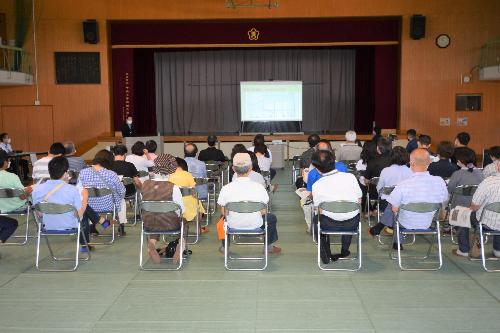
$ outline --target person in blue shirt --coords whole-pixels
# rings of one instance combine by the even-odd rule
[[[315,161],[312,161],[314,168],[310,169],[307,178],[307,191],[312,192],[312,187],[314,183],[322,177],[316,168]],[[316,151],[328,151],[333,152],[333,149],[329,141],[325,139],[319,141],[316,147]],[[335,169],[341,172],[348,172],[348,168],[343,162],[335,161]]]
[[[418,144],[416,134],[416,130],[414,129],[411,129],[407,130],[407,138],[409,142],[408,143],[406,147],[408,154],[411,154],[412,151],[418,148]]]

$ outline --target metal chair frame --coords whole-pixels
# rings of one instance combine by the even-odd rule
[[[143,257],[144,239],[149,235],[162,235],[162,237],[179,235],[179,243],[181,251],[184,249],[184,222],[181,222],[181,229],[170,231],[151,231],[145,230],[144,224],[144,220],[142,217],[142,212],[159,213],[180,212],[180,216],[182,217],[182,209],[178,204],[172,201],[142,201],[140,207],[141,219],[142,223],[141,230],[141,235],[139,259],[139,266],[141,270],[148,271],[172,271],[179,270],[182,266],[184,257],[181,253],[178,265],[174,268],[153,268],[145,267],[145,262]],[[165,261],[173,261],[173,258],[161,258]]]
[[[390,195],[394,189],[396,187],[394,186],[386,186],[381,188],[378,195],[377,206],[377,223],[379,223],[381,214],[380,213],[380,204],[381,196],[384,195]],[[380,233],[377,236],[378,243],[382,245],[387,245],[382,241]],[[415,241],[415,237],[413,241],[414,243]]]
[[[199,207],[198,194],[195,188],[196,187],[180,187],[180,190],[183,197],[192,196],[196,199],[198,203],[196,207],[196,229],[195,234],[189,234],[189,232],[186,236],[186,240],[190,237],[194,237],[194,241],[190,242],[187,242],[187,244],[192,245],[198,243],[200,236],[200,226]]]
[[[452,208],[452,203],[455,196],[456,195],[468,196],[472,197],[477,189],[479,185],[458,185],[451,194],[449,200],[448,204],[446,208],[445,221],[447,220],[450,212]],[[454,227],[450,224],[450,239],[453,245],[454,244],[458,244],[458,243],[455,239],[455,231]],[[445,233],[442,237],[446,237]]]
[[[44,272],[69,272],[74,271],[77,269],[80,260],[84,261],[88,261],[91,257],[88,240],[86,238],[81,228],[81,220],[75,207],[71,205],[67,205],[51,203],[39,203],[34,206],[35,214],[34,214],[38,227],[36,257],[35,261],[37,270]],[[69,213],[73,213],[78,222],[77,228],[66,231],[45,230],[43,227],[43,221],[40,220],[39,214],[56,215]],[[74,258],[68,257],[56,257],[49,241],[49,236],[76,236],[76,253]],[[42,236],[44,237],[51,256],[52,261],[56,262],[59,261],[75,261],[74,266],[70,269],[46,269],[40,268],[39,262],[40,260],[40,244]],[[79,257],[80,251],[80,234],[83,237],[85,245],[89,251],[85,257],[80,259]]]
[[[25,210],[19,211],[5,212],[1,212],[0,216],[14,216],[17,218],[21,216],[26,216],[26,222],[25,220],[26,229],[23,236],[17,234],[11,237],[16,239],[20,238],[24,239],[20,242],[6,242],[2,244],[4,245],[15,246],[19,246],[26,245],[30,238],[34,238],[37,236],[29,236],[29,225],[31,208],[28,202]],[[18,198],[20,196],[25,193],[22,189],[12,188],[0,188],[0,199]]]
[[[359,203],[355,202],[341,200],[341,201],[322,202],[317,208],[318,219],[317,232],[317,264],[320,269],[326,271],[358,271],[362,266],[362,246],[361,223],[361,215],[360,217],[357,230],[353,231],[336,231],[322,230],[319,220],[319,216],[324,212],[337,213],[348,213],[358,211],[359,215],[361,212],[361,207]],[[339,258],[342,260],[358,261],[358,265],[353,268],[329,268],[323,265],[320,257],[321,239],[322,234],[326,235],[341,236],[345,235],[358,236],[357,245],[357,253],[355,257],[347,258]]]
[[[401,205],[395,219],[396,230],[397,257],[392,257],[393,250],[391,245],[390,255],[391,259],[397,259],[399,267],[403,271],[436,271],[441,269],[443,263],[442,256],[442,249],[439,221],[436,216],[442,205],[438,203],[429,203],[419,202],[417,203],[410,203]],[[439,263],[438,267],[432,268],[410,268],[403,266],[402,262],[401,247],[401,242],[400,235],[422,235],[424,236],[429,235],[436,235],[438,243],[438,255]],[[428,213],[433,212],[434,214],[433,220],[436,224],[435,228],[431,227],[427,229],[407,229],[401,230],[399,219],[399,215],[402,210],[418,213]],[[406,259],[417,259],[424,260],[429,257],[433,245],[430,241],[426,255],[422,257],[415,257],[405,256]]]
[[[228,202],[224,208],[224,219],[227,219],[229,212],[246,213],[252,213],[265,211],[264,220],[264,229],[254,229],[250,230],[232,229],[225,224],[224,255],[224,263],[227,270],[241,271],[264,270],[266,269],[268,262],[268,252],[267,248],[268,246],[267,235],[268,231],[267,216],[267,204],[261,202],[243,201],[237,202]],[[229,255],[229,237],[232,236],[264,237],[263,242],[257,243],[233,243],[236,245],[263,245],[263,256],[259,257],[234,257]],[[261,267],[251,268],[231,268],[231,262],[238,261],[258,261],[263,261],[263,265]]]
[[[300,156],[296,156],[293,156],[292,161],[292,185],[294,185],[295,184],[297,179],[300,172],[300,162],[301,160]]]
[[[379,180],[379,177],[373,177],[373,178],[369,180],[369,182],[367,186],[366,203],[367,221],[369,227],[372,227],[371,221],[370,210],[371,204],[373,204],[377,203],[377,207],[378,205],[378,195],[376,199],[370,199],[370,190],[372,186],[376,188],[377,185]]]
[[[96,211],[99,215],[103,215],[106,217],[111,214],[113,220],[117,219],[116,218],[116,209],[114,199],[114,194],[112,189],[108,188],[104,188],[88,187],[87,189],[89,198],[94,197],[102,197],[108,195],[112,195],[112,199],[113,211],[108,211],[100,212]],[[111,226],[111,236],[107,235],[99,235],[96,237],[110,237],[110,240],[107,242],[89,242],[90,245],[112,245],[115,240],[115,227],[114,222]]]
[[[206,216],[205,223],[200,226],[204,227],[208,226],[212,216],[215,212],[216,205],[215,200],[215,184],[207,177],[195,177],[196,186],[203,185],[207,185],[207,199],[198,198],[199,202],[206,203]]]
[[[500,214],[500,202],[496,202],[488,204],[484,207],[481,216],[479,223],[479,232],[481,248],[481,260],[483,268],[487,272],[500,272],[500,269],[492,269],[487,267],[487,261],[496,261],[500,260],[500,258],[494,257],[486,257],[485,250],[485,245],[486,241],[485,237],[492,236],[490,237],[496,236],[500,237],[500,231],[484,230],[482,221],[485,211],[488,211]]]
[[[124,200],[132,205],[133,205],[134,217],[134,223],[125,225],[128,227],[136,226],[137,222],[138,209],[139,199],[139,193],[137,188],[134,182],[133,178],[127,177],[122,177],[122,182],[124,186],[130,185],[134,185],[135,189],[135,193],[133,195],[129,196],[125,196]]]

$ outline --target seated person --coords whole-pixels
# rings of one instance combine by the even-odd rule
[[[497,166],[498,173],[485,179],[481,182],[472,199],[472,202],[470,207],[472,211],[471,218],[471,223],[472,227],[476,228],[479,220],[483,212],[483,208],[490,203],[500,202],[500,163]],[[459,256],[467,257],[470,251],[469,232],[469,228],[459,228],[458,233],[458,249],[453,250],[452,253]],[[482,218],[483,228],[486,230],[500,230],[500,215],[496,213],[487,211],[484,214]],[[500,236],[493,236],[493,256],[500,258]]]
[[[337,159],[340,161],[355,161],[359,160],[362,149],[356,142],[356,131],[347,131],[345,135],[346,142],[342,144],[339,150]]]
[[[392,142],[389,138],[380,137],[377,142],[376,155],[371,159],[367,163],[366,170],[362,173],[367,187],[372,178],[380,177],[381,171],[385,168],[391,166],[391,158]],[[370,197],[375,198],[379,195],[373,185],[370,189]],[[371,206],[370,209],[371,214],[374,215],[376,210],[376,206]]]
[[[269,196],[265,189],[259,184],[250,180],[249,175],[252,169],[252,164],[251,159],[248,153],[237,153],[233,159],[233,169],[237,177],[234,181],[222,187],[218,199],[218,203],[221,207],[221,214],[224,215],[224,206],[230,202],[248,201],[261,202],[267,204],[269,201]],[[260,228],[264,228],[262,213],[263,214],[267,212],[258,212],[247,214],[241,214],[230,211],[225,222],[229,228],[249,230]],[[281,248],[275,246],[272,244],[278,240],[278,235],[276,226],[277,220],[275,214],[267,213],[268,231],[267,229],[268,252],[271,254],[277,254],[281,252]],[[224,245],[219,248],[220,253],[224,253]]]
[[[231,157],[230,161],[232,161],[234,157],[237,153],[244,153],[248,152],[247,148],[242,144],[235,144],[232,149],[231,156],[229,157]],[[229,180],[232,181],[234,173],[233,169],[231,167],[229,170]],[[256,165],[258,168],[258,163],[256,157],[255,158],[255,164],[253,164],[253,170],[260,173],[260,168],[259,170],[255,169]]]
[[[267,147],[265,144],[265,139],[263,135],[261,134],[256,134],[253,141],[253,146],[247,148],[248,151],[255,152],[255,147],[261,145],[262,145],[266,146],[267,150],[266,151],[265,157],[269,158],[271,163],[272,163],[272,153]],[[273,179],[276,173],[276,169],[271,168],[270,170],[271,180]]]
[[[454,148],[452,143],[448,141],[441,141],[437,148],[437,155],[439,159],[429,165],[428,170],[430,175],[442,177],[444,179],[449,179],[454,172],[459,169],[457,165],[451,162],[451,158],[454,152]]]
[[[176,171],[177,165],[174,157],[169,154],[160,154],[154,161],[155,166],[153,167],[154,179],[144,181],[142,188],[142,201],[172,201],[176,203],[184,210],[184,205],[182,196],[179,187],[168,181],[170,175]],[[150,231],[162,231],[179,230],[182,222],[181,212],[175,212],[158,214],[152,213],[142,213],[142,218],[145,230]],[[150,235],[148,239],[148,252],[151,259],[156,264],[160,263],[160,257],[157,251],[156,247],[160,237],[159,235]],[[174,261],[179,261],[181,252],[180,245],[178,245],[174,257]],[[188,232],[186,223],[183,237],[185,238]]]
[[[131,148],[132,154],[126,156],[125,161],[132,163],[138,171],[144,171],[148,172],[150,167],[151,169],[154,165],[154,162],[152,160],[148,160],[146,154],[147,152],[145,144],[141,141],[137,141]]]
[[[80,172],[83,169],[87,167],[87,166],[84,160],[80,157],[74,156],[76,153],[76,149],[74,143],[70,141],[68,141],[63,144],[65,148],[65,153],[64,155],[68,161],[69,165],[69,170],[74,171]]]
[[[127,147],[123,145],[118,145],[112,148],[114,155],[114,160],[112,164],[111,170],[115,172],[119,176],[132,178],[134,184],[129,184],[125,186],[126,190],[125,197],[133,196],[136,192],[136,188],[141,190],[142,184],[138,172],[134,164],[126,161],[125,160],[127,152]],[[121,202],[121,208],[118,215],[119,220],[121,224],[127,223],[126,212],[126,203],[124,199]]]
[[[457,159],[457,165],[461,168],[454,172],[448,182],[448,190],[450,194],[459,186],[464,185],[477,185],[483,181],[484,177],[482,171],[475,167],[476,161],[476,155],[474,151],[466,146],[458,149],[455,155]],[[457,206],[470,207],[472,198],[469,196],[465,196],[457,194],[453,196],[453,200],[451,203],[451,208]]]
[[[312,193],[314,207],[318,207],[321,203],[340,200],[361,203],[362,192],[356,178],[353,174],[339,172],[335,168],[335,153],[327,150],[318,150],[313,156],[313,160],[316,165],[316,168],[322,176],[313,186]],[[357,230],[360,219],[360,212],[339,213],[323,212],[319,217],[319,222],[322,229],[332,231],[352,231]],[[339,259],[350,255],[349,247],[352,239],[352,235],[343,235],[340,254],[331,255],[330,258],[322,258],[324,263],[328,263],[330,260],[335,261]],[[322,235],[322,241],[329,249],[330,245],[329,239],[326,235]],[[315,216],[314,223],[317,224],[319,216]],[[327,253],[331,253],[328,249]]]
[[[32,178],[36,181],[34,182],[44,179],[49,179],[50,177],[48,170],[48,164],[52,158],[62,156],[65,154],[65,149],[63,144],[59,142],[54,142],[50,147],[49,152],[47,156],[39,159],[34,163],[32,173]]]
[[[114,207],[119,215],[122,207],[122,201],[125,196],[125,188],[117,174],[112,169],[114,158],[111,152],[107,150],[100,150],[95,156],[92,162],[92,166],[81,171],[78,180],[78,186],[82,186],[85,188],[95,187],[93,188],[108,188],[112,190],[112,194],[100,197],[89,197],[88,204],[95,212],[100,213],[113,211]],[[119,233],[121,236],[125,236],[124,224],[120,224]],[[91,228],[91,232],[95,233],[95,224],[93,224]]]
[[[316,146],[320,141],[320,136],[317,134],[310,134],[308,138],[309,149],[308,149],[302,153],[300,157],[300,161],[301,175],[302,175],[303,168],[304,169],[308,168],[311,164],[312,156],[316,150]]]
[[[498,174],[498,166],[500,158],[500,146],[494,146],[489,149],[489,154],[493,162],[484,167],[483,172],[484,178],[494,175]]]
[[[265,188],[267,189],[268,183],[267,183],[265,178],[261,175],[260,171],[256,154],[252,152],[249,151],[245,152],[250,155],[252,162],[252,169],[249,175],[250,180],[254,181],[260,184]],[[234,174],[232,180],[233,181],[238,178],[237,174]]]
[[[211,135],[206,138],[208,139],[207,140],[208,148],[204,149],[205,150],[200,151],[198,158],[199,160],[204,162],[211,161],[215,161],[224,162],[226,159],[224,153],[220,150],[215,147],[215,146],[217,142],[217,138],[215,135]]]
[[[307,180],[307,184],[306,188],[311,193],[313,184],[319,179],[321,178],[320,172],[316,169],[314,161],[313,161],[312,165],[306,173],[305,176]],[[325,139],[321,139],[316,148],[317,151],[329,151],[335,153],[329,141]],[[342,162],[338,161],[334,161],[335,169],[340,172],[348,173],[348,169],[346,165]]]
[[[11,172],[16,172],[20,166],[22,168],[23,176],[24,179],[28,179],[29,167],[28,160],[24,159],[19,159],[19,165],[15,164],[17,163],[16,159],[12,159],[11,164],[9,170]],[[8,154],[16,153],[14,152],[11,143],[11,139],[8,134],[9,133],[1,133],[0,136],[0,150],[2,150]]]
[[[81,227],[82,233],[87,241],[90,242],[89,225],[88,217],[85,213],[87,205],[88,194],[86,189],[68,184],[69,177],[68,173],[69,167],[69,163],[65,157],[59,156],[51,159],[48,165],[50,179],[43,183],[35,186],[32,194],[33,204],[43,202],[47,202],[61,204],[67,204],[75,207],[81,220]],[[47,230],[70,230],[78,227],[78,221],[72,212],[56,215],[44,215],[42,218],[43,227]],[[89,252],[86,246],[83,237],[80,235],[81,252]]]
[[[156,159],[157,155],[156,153],[157,149],[157,144],[155,140],[148,140],[145,144],[145,148],[146,146],[147,153],[145,153],[147,159],[151,161],[155,161],[153,160]]]
[[[465,132],[459,132],[455,138],[454,143],[455,148],[466,147],[468,146],[468,142],[469,143],[471,138],[469,133]],[[453,156],[451,158],[452,163],[456,164],[457,161],[454,153]]]
[[[406,147],[407,152],[410,154],[413,150],[418,148],[417,135],[416,130],[414,129],[411,129],[407,130],[407,135],[408,143]]]
[[[16,174],[8,172],[7,170],[9,166],[9,155],[4,151],[0,149],[0,188],[11,188],[23,190],[25,193],[18,198],[4,198],[0,199],[0,213],[6,213],[18,211],[25,211],[27,202],[26,198],[32,192],[32,187],[24,187]],[[14,233],[18,226],[18,222],[16,219],[6,216],[0,216],[0,243],[5,243],[10,236]]]
[[[393,213],[397,214],[401,205],[411,203],[436,203],[443,204],[448,198],[448,193],[446,185],[442,178],[436,176],[432,176],[427,172],[427,168],[430,163],[430,157],[427,150],[417,148],[410,154],[410,167],[413,172],[411,177],[398,183],[390,195],[386,199],[390,205]],[[404,229],[428,229],[432,222],[435,213],[415,213],[402,210],[399,215],[399,222]],[[368,231],[369,235],[373,237],[377,230],[370,228]],[[392,228],[392,221],[384,221],[388,226]],[[393,248],[397,249],[397,243],[393,239]],[[393,236],[397,237],[396,232]]]
[[[431,146],[431,138],[429,135],[421,134],[418,139],[417,145],[418,143],[418,148],[426,149],[429,153],[430,154],[431,162],[435,162],[439,161],[439,158],[432,152],[430,148]]]
[[[185,187],[195,187],[196,183],[192,175],[187,171],[188,167],[186,161],[181,158],[175,158],[177,167],[174,173],[170,174],[168,181],[176,185],[180,188]],[[196,216],[196,212],[197,208],[200,215],[205,214],[205,210],[201,203],[198,199],[193,196],[183,196],[184,208],[183,217],[187,222],[195,220]],[[202,229],[202,233],[208,231],[207,229]]]
[[[192,143],[187,143],[184,148],[185,161],[188,166],[188,171],[193,177],[200,178],[207,178],[207,173],[206,164],[196,158],[198,150],[197,146]],[[208,186],[206,185],[198,185],[196,188],[199,198],[203,199],[207,198]]]
[[[414,173],[407,166],[409,159],[409,155],[404,147],[395,147],[391,152],[391,166],[384,168],[381,173],[376,189],[380,193],[381,189],[385,187],[393,187],[402,181],[411,177]],[[374,235],[378,235],[386,225],[391,225],[394,217],[391,209],[388,205],[387,200],[388,195],[384,194],[381,194],[379,204],[380,210],[384,212],[381,218],[383,222],[379,222],[378,224],[371,228],[371,233]]]

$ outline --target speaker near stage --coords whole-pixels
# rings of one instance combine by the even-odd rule
[[[425,35],[426,17],[422,15],[418,14],[414,14],[416,15],[411,16],[410,23],[410,37],[415,40],[417,40],[425,37]]]
[[[99,41],[99,33],[98,24],[96,20],[90,19],[83,22],[83,28],[84,42],[90,44],[97,44]]]

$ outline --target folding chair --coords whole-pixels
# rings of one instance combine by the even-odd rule
[[[267,206],[264,202],[241,201],[239,202],[229,202],[224,207],[224,217],[226,221],[230,212],[246,214],[264,211],[266,212],[264,216],[264,229],[260,228],[252,229],[235,229],[225,225],[224,256],[225,268],[228,270],[242,271],[257,270],[265,270],[268,262],[268,253],[267,249],[268,245],[267,238],[268,227],[267,222]],[[240,243],[232,242],[236,245],[259,245],[263,246],[263,256],[255,257],[241,256],[237,257],[229,255],[229,238],[233,236],[254,237],[263,237],[263,241],[256,243]],[[263,264],[254,268],[233,268],[231,263],[238,261],[261,261]]]
[[[356,167],[357,161],[355,160],[344,160],[340,162],[344,163],[347,166],[348,170],[348,172],[353,173],[356,171]]]
[[[267,194],[271,194],[270,174],[270,171],[261,171],[261,174],[264,179],[266,183],[266,191],[269,193]],[[272,204],[271,195],[269,195],[268,209],[269,211],[270,212],[272,208]]]
[[[208,161],[204,163],[206,163],[207,175],[207,179],[208,177],[212,183],[217,184],[215,188],[216,188],[216,193],[220,192],[220,190],[222,186],[222,168],[221,170],[222,163],[217,161]]]
[[[321,270],[330,271],[358,271],[362,265],[362,248],[361,225],[361,216],[360,218],[357,230],[351,231],[338,231],[322,230],[319,220],[320,215],[324,212],[337,213],[348,213],[357,211],[359,213],[361,212],[361,208],[358,202],[342,201],[332,201],[330,202],[324,202],[319,205],[317,211],[318,218],[317,233],[317,258],[318,266]],[[321,235],[345,236],[344,235],[358,236],[358,247],[356,256],[351,258],[340,258],[349,260],[358,261],[357,265],[353,268],[329,268],[322,265],[320,254],[321,242]]]
[[[27,244],[30,236],[29,233],[30,205],[29,207],[29,203],[25,208],[18,210],[10,212],[1,212],[0,216],[5,216],[18,218],[23,216],[27,217],[25,222],[26,228],[23,236],[17,235],[13,236],[13,238],[20,238],[24,239],[20,242],[7,242],[2,245],[23,245]],[[18,197],[25,193],[23,190],[15,188],[0,188],[0,199],[20,198]]]
[[[486,241],[484,236],[489,237],[489,236],[493,237],[495,236],[500,237],[500,230],[484,230],[482,221],[485,213],[487,211],[498,214],[497,216],[500,216],[500,206],[500,202],[495,202],[487,205],[483,208],[479,222],[479,232],[481,248],[481,259],[484,270],[488,272],[500,272],[500,269],[492,269],[488,268],[486,262],[489,261],[497,261],[500,259],[496,257],[486,257],[485,250],[485,245]]]
[[[102,197],[110,195],[112,196],[112,205],[113,207],[111,211],[96,211],[99,215],[103,215],[106,217],[111,215],[112,220],[116,220],[116,209],[114,199],[114,194],[112,189],[108,188],[101,188],[89,187],[87,189],[89,198],[93,198]],[[96,237],[110,237],[110,240],[107,242],[90,242],[89,245],[112,245],[115,240],[115,227],[114,222],[111,226],[111,235],[99,235]]]
[[[199,207],[197,204],[196,211],[196,229],[195,234],[187,234],[186,238],[193,237],[195,238],[193,242],[187,242],[187,244],[191,245],[195,244],[199,241],[200,233],[200,224],[199,211]],[[191,196],[195,198],[198,203],[198,195],[196,190],[195,187],[180,187],[180,190],[183,197]]]
[[[183,255],[180,255],[180,259],[178,265],[173,268],[162,267],[158,268],[153,268],[145,267],[145,262],[143,257],[144,241],[145,238],[150,235],[174,236],[179,235],[179,245],[182,252],[184,248],[184,241],[183,237],[184,233],[184,224],[182,221],[180,229],[175,230],[155,231],[146,230],[144,224],[144,220],[141,216],[142,223],[141,231],[140,252],[139,265],[141,270],[150,271],[167,271],[178,270],[182,267],[183,259]],[[146,212],[157,214],[175,212],[179,212],[182,217],[182,209],[178,204],[172,201],[142,201],[140,207],[141,215]],[[165,261],[173,261],[173,258],[161,258]]]
[[[139,171],[138,172],[138,177],[141,178],[149,177],[149,172],[147,171],[141,170]]]
[[[451,193],[447,208],[446,207],[446,212],[444,221],[447,221],[448,219],[449,214],[452,208],[452,206],[453,200],[456,195],[460,195],[470,197],[471,197],[471,199],[478,187],[478,185],[461,185],[456,187],[452,193]],[[453,226],[450,225],[450,238],[452,243],[454,244],[458,244],[456,240],[455,239],[455,234],[456,232]],[[443,237],[445,236],[444,234]]]
[[[211,218],[211,217],[215,212],[216,205],[215,200],[215,184],[207,177],[195,177],[196,186],[207,185],[207,198],[198,198],[199,201],[206,205],[206,218],[205,223],[200,226],[207,227]]]
[[[376,198],[370,198],[370,190],[373,188],[377,189],[376,188],[377,184],[378,186],[379,177],[373,177],[373,178],[369,180],[369,182],[367,186],[366,203],[367,221],[369,227],[372,227],[371,221],[370,210],[371,206],[375,204],[378,206],[378,197]]]
[[[395,220],[396,227],[395,230],[396,234],[395,234],[397,245],[397,258],[392,257],[392,245],[391,248],[390,255],[392,259],[398,259],[398,265],[402,271],[433,271],[441,269],[442,265],[442,251],[440,231],[439,222],[436,216],[442,205],[438,203],[426,203],[420,202],[418,203],[410,203],[401,205]],[[402,266],[401,243],[400,235],[424,235],[422,236],[430,235],[434,235],[437,237],[438,247],[438,255],[439,263],[438,267],[432,268],[410,268]],[[434,227],[430,227],[426,229],[406,229],[400,227],[399,216],[401,211],[405,211],[417,213],[434,213],[433,220],[437,225]],[[405,259],[417,259],[424,260],[428,258],[430,254],[432,246],[432,242],[429,242],[429,246],[426,255],[422,257],[414,257],[406,256]]]
[[[84,258],[80,259],[79,257],[80,251],[80,234],[84,240],[84,245],[88,248],[89,244],[81,228],[81,221],[77,211],[74,206],[70,205],[51,203],[39,203],[34,206],[35,215],[34,214],[38,227],[38,231],[36,257],[36,269],[43,272],[64,272],[75,271],[79,264],[79,260],[88,261],[91,256],[89,251]],[[49,236],[70,236],[76,238],[76,244],[75,257],[56,257],[49,241]],[[43,222],[43,216],[50,215],[56,215],[65,214],[67,213],[72,213],[78,222],[77,227],[67,230],[53,230],[47,229]],[[43,236],[45,239],[53,262],[64,261],[74,261],[75,263],[73,267],[69,269],[52,269],[40,268],[39,262],[40,260],[40,243]]]
[[[381,188],[378,195],[377,206],[377,223],[381,222],[380,221],[380,204],[381,196],[384,195],[390,195],[394,189],[395,186],[387,186],[382,188]],[[381,240],[381,236],[380,233],[377,237],[379,244],[384,245],[386,244]]]
[[[124,198],[126,202],[133,206],[134,218],[134,223],[132,224],[128,224],[128,226],[134,226],[137,224],[138,206],[138,199],[139,201],[138,191],[135,185],[133,178],[127,177],[123,177],[121,181],[125,187],[129,185],[133,185],[135,188],[135,193]]]
[[[294,185],[295,184],[300,172],[300,163],[301,159],[300,156],[294,156],[292,159],[292,185]]]

